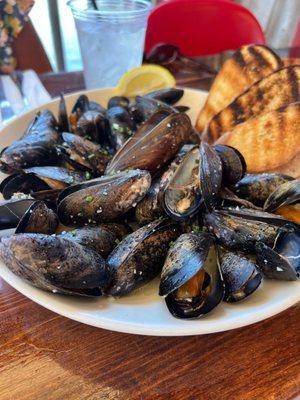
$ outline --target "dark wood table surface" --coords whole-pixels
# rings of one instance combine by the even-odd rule
[[[0,400],[170,400],[281,400],[300,399],[300,307],[295,306],[274,317],[247,327],[222,333],[200,336],[163,338],[129,335],[98,329],[69,320],[45,309],[29,300],[0,279]],[[42,77],[44,83],[51,94],[55,95],[62,91],[80,90],[83,86],[82,73],[67,74],[53,74]],[[202,87],[204,82],[189,82],[193,87]]]

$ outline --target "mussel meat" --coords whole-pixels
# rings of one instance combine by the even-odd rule
[[[165,297],[166,305],[173,316],[180,318],[197,318],[209,312],[214,308],[222,301],[224,294],[224,284],[220,272],[215,244],[212,236],[207,233],[196,234],[191,233],[181,235],[170,249],[162,270],[159,294]]]

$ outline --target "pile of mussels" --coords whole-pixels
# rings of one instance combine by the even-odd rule
[[[0,229],[14,228],[16,233],[0,238],[0,257],[10,270],[34,286],[57,293],[86,296],[124,296],[161,274],[159,294],[164,297],[169,311],[178,318],[197,318],[209,312],[222,301],[233,302],[242,300],[258,288],[263,276],[271,279],[296,280],[300,273],[300,241],[299,214],[300,181],[281,174],[245,175],[246,167],[243,157],[236,149],[226,146],[210,146],[199,141],[185,112],[187,107],[174,106],[184,93],[178,89],[169,89],[150,93],[131,102],[125,97],[111,97],[107,109],[81,95],[68,116],[64,99],[60,98],[58,122],[48,109],[38,113],[22,137],[2,151],[0,159],[0,171],[10,175],[0,184],[0,189],[5,200],[0,203]]]

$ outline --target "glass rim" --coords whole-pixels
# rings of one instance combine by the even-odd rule
[[[82,0],[68,0],[66,4],[70,7],[72,12],[75,17],[83,17],[87,19],[108,19],[112,18],[129,19],[135,18],[148,15],[148,14],[152,7],[152,3],[148,0],[125,0],[131,3],[139,4],[143,6],[138,9],[130,10],[103,10],[87,9],[83,9],[78,7],[78,3],[82,2]],[[119,0],[113,0],[109,3],[115,3],[119,4]]]

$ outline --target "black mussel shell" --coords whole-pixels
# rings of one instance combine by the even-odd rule
[[[220,260],[220,265],[225,287],[225,293],[224,300],[228,302],[236,302],[245,298],[254,292],[259,286],[262,280],[262,276],[257,267],[256,264],[240,252],[233,252],[225,251],[221,253]]]
[[[159,294],[166,297],[165,301],[168,308],[172,315],[179,318],[197,318],[209,312],[213,309],[222,301],[224,294],[224,286],[220,272],[218,262],[217,252],[212,236],[206,233],[196,234],[192,233],[188,233],[180,236],[170,249],[163,268]]]
[[[179,105],[174,107],[177,112],[181,112],[184,113],[190,110],[190,107],[182,105]]]
[[[124,214],[136,205],[144,196],[150,187],[151,181],[150,175],[147,171],[137,170],[128,170],[112,176],[107,176],[82,183],[78,185],[71,186],[60,193],[58,200],[58,215],[62,224],[69,226],[78,226],[89,223],[90,224],[95,223],[112,221]]]
[[[163,205],[166,213],[174,219],[183,220],[191,218],[198,212],[203,202],[200,194],[199,167],[199,148],[194,146],[184,157],[170,180],[163,193]]]
[[[287,232],[285,230],[280,231],[275,241],[273,248],[272,248],[261,242],[257,243],[256,248],[257,261],[259,266],[263,272],[265,276],[271,279],[284,280],[290,281],[299,279],[300,275],[300,228],[295,228]]]
[[[281,207],[293,204],[300,203],[300,180],[292,180],[294,181],[289,181],[282,184],[275,189],[269,196],[266,201],[264,205],[264,209],[269,212],[271,212]]]
[[[2,151],[0,159],[0,169],[5,172],[10,172],[21,169],[41,165],[53,165],[59,161],[59,156],[56,150],[56,147],[60,140],[60,134],[58,131],[58,126],[55,118],[49,110],[44,110],[37,115],[21,138],[13,143]]]
[[[25,173],[33,173],[42,180],[52,189],[61,189],[73,184],[79,183],[85,181],[85,174],[80,171],[71,170],[63,167],[53,166],[46,166],[42,167],[34,167],[24,170]]]
[[[0,201],[0,230],[15,228],[23,217],[28,209],[36,202],[35,199],[29,198],[22,198],[20,199],[12,199],[5,201]]]
[[[100,175],[104,172],[108,162],[111,158],[107,151],[102,148],[94,143],[77,135],[65,132],[61,135],[64,141],[63,146],[68,155],[68,160],[71,165],[88,170]]]
[[[166,88],[168,89],[164,89],[153,91],[143,96],[144,97],[149,98],[160,101],[166,103],[170,105],[174,105],[176,103],[182,98],[184,94],[184,90],[183,89],[173,88]]]
[[[270,219],[265,218],[255,219],[247,218],[241,214],[238,216],[225,211],[216,210],[212,212],[204,215],[204,223],[210,231],[215,235],[219,242],[230,249],[241,250],[247,252],[254,252],[257,241],[260,241],[268,245],[272,246],[280,228],[280,227],[289,222],[280,217],[277,219],[275,215],[271,215]],[[259,213],[256,210],[247,210],[249,216],[250,212]]]
[[[58,113],[58,125],[61,132],[66,131],[70,131],[71,128],[68,116],[65,100],[63,93],[60,94],[60,99]]]
[[[89,140],[102,145],[108,145],[108,126],[105,114],[101,112],[94,110],[86,110],[81,116],[78,120],[76,126],[75,133]]]
[[[157,220],[137,230],[125,238],[113,251],[107,259],[107,264],[110,270],[111,276],[111,282],[105,294],[118,297],[125,295],[147,283],[156,277],[161,271],[163,263],[168,251],[170,242],[176,239],[180,233],[178,226],[173,222],[165,219],[163,220]]]
[[[173,107],[164,102],[143,96],[137,96],[136,99],[136,106],[139,110],[142,115],[144,120],[148,119],[154,114],[158,111],[162,111],[166,114],[171,114],[179,112]]]
[[[41,234],[22,233],[6,237],[2,237],[0,241],[0,258],[7,266],[11,271],[32,285],[45,290],[64,294],[86,296],[101,296],[109,281],[109,275],[104,261],[102,257],[92,250],[71,241],[58,236],[54,236]]]
[[[154,174],[157,171],[177,154],[178,150],[187,142],[192,128],[190,119],[186,114],[176,113],[163,118],[162,112],[154,115],[139,128],[136,132],[115,155],[106,170],[106,175],[116,171],[125,170],[131,168],[137,168],[144,169]]]
[[[202,142],[200,146],[200,165],[199,169],[200,177],[200,189],[204,203],[206,207],[210,211],[215,208],[218,203],[219,199],[219,193],[221,189],[222,183],[222,176],[223,172],[222,163],[221,159],[217,151],[211,146],[204,142]]]
[[[246,164],[244,158],[240,152],[236,149],[230,146],[220,145],[213,146],[220,157],[222,162],[223,178],[223,184],[233,185],[239,181],[243,178],[246,172]]]
[[[144,116],[141,110],[140,110],[135,102],[131,103],[130,103],[128,107],[128,110],[131,116],[136,124],[137,125],[138,125],[144,122]],[[168,115],[168,114],[169,113],[165,114]]]
[[[126,108],[128,108],[129,104],[129,100],[127,97],[123,96],[112,96],[108,102],[108,109],[118,106]]]
[[[239,207],[252,209],[261,210],[261,208],[254,205],[254,204],[247,200],[239,197],[226,187],[223,187],[220,192],[219,195],[222,200],[222,206],[229,207]]]
[[[115,106],[108,109],[106,115],[109,125],[110,132],[109,133],[109,138],[111,146],[116,150],[123,146],[127,139],[132,136],[136,128],[135,123],[127,109],[123,107],[119,106]]]
[[[85,95],[80,95],[76,101],[72,109],[71,114],[69,118],[71,126],[71,131],[75,131],[77,126],[77,122],[84,112],[89,110],[89,107],[90,103],[88,97]]]
[[[50,189],[49,185],[41,179],[34,173],[18,173],[9,176],[2,181],[0,186],[0,190],[4,198],[5,199],[9,199],[16,193],[30,194],[34,192],[44,191]]]
[[[246,199],[258,206],[263,206],[265,202],[272,192],[279,186],[283,183],[295,179],[286,175],[274,173],[265,173],[263,174],[247,174],[238,182],[235,185],[232,189],[238,196]]]
[[[14,233],[31,233],[52,234],[56,231],[58,224],[58,219],[55,213],[52,209],[48,208],[44,202],[40,201],[35,201],[27,210],[20,221]]]
[[[98,226],[89,226],[80,228],[65,232],[64,230],[61,234],[63,238],[73,241],[91,249],[95,251],[103,257],[106,258],[128,232],[125,226],[120,224],[102,224]]]

